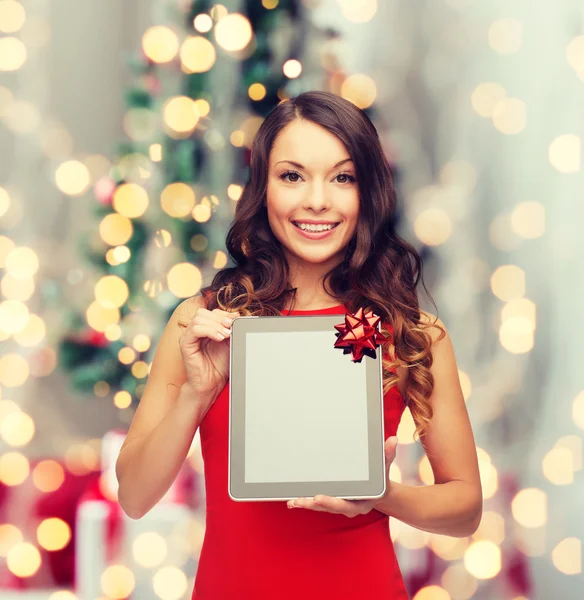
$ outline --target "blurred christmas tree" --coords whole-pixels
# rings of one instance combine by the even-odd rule
[[[101,397],[112,395],[120,409],[140,401],[156,341],[175,306],[184,298],[194,295],[213,271],[228,265],[223,241],[236,202],[248,177],[249,148],[262,119],[281,101],[309,89],[327,89],[339,94],[346,78],[336,58],[333,45],[340,34],[332,29],[319,29],[309,21],[310,11],[301,0],[248,0],[236,3],[237,12],[229,12],[230,2],[215,6],[208,0],[172,2],[163,7],[167,23],[151,27],[143,34],[141,55],[131,61],[133,83],[127,95],[123,125],[128,139],[119,146],[110,174],[98,181],[94,189],[97,226],[81,243],[83,253],[102,275],[97,282],[87,310],[69,315],[68,332],[60,344],[60,364],[70,375],[74,389]],[[372,101],[363,98],[358,89],[346,95],[373,117]]]

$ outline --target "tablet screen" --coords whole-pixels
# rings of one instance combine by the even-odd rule
[[[334,352],[329,351],[336,339],[333,331],[315,331],[311,332],[248,332],[246,336],[246,356],[262,357],[262,360],[247,361],[245,380],[245,483],[337,481],[365,481],[369,479],[368,432],[366,364],[353,362],[340,349]]]

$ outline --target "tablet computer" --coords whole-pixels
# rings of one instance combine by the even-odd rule
[[[231,325],[228,476],[228,493],[234,501],[284,500],[321,494],[348,499],[380,498],[386,491],[385,471],[381,348],[376,349],[376,358],[365,355],[359,363],[334,345],[337,340],[335,325],[342,323],[345,315],[281,316],[237,317]]]

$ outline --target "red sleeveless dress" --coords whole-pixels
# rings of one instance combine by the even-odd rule
[[[227,491],[229,390],[229,382],[216,399],[200,426],[200,432],[206,491],[206,528],[192,596],[192,600],[409,600],[396,558],[389,528],[389,516],[374,509],[368,514],[349,518],[343,515],[308,510],[300,508],[288,509],[285,501],[263,502],[236,502],[230,499]],[[396,433],[405,406],[398,388],[394,385],[384,397],[384,427],[385,439]],[[346,314],[343,305],[311,311],[283,311],[283,315]]]

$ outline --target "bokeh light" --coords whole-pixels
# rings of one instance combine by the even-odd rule
[[[239,51],[244,49],[250,42],[253,36],[253,31],[250,22],[244,15],[237,13],[232,13],[221,18],[214,28],[215,39],[222,48],[228,51]]]
[[[142,38],[142,45],[144,52],[149,59],[156,63],[163,63],[171,61],[177,55],[179,44],[178,37],[172,30],[165,26],[153,26],[146,30]]]
[[[536,488],[526,488],[517,493],[513,499],[511,507],[514,519],[522,526],[528,528],[535,528],[542,527],[547,521],[547,495],[543,490]]]

